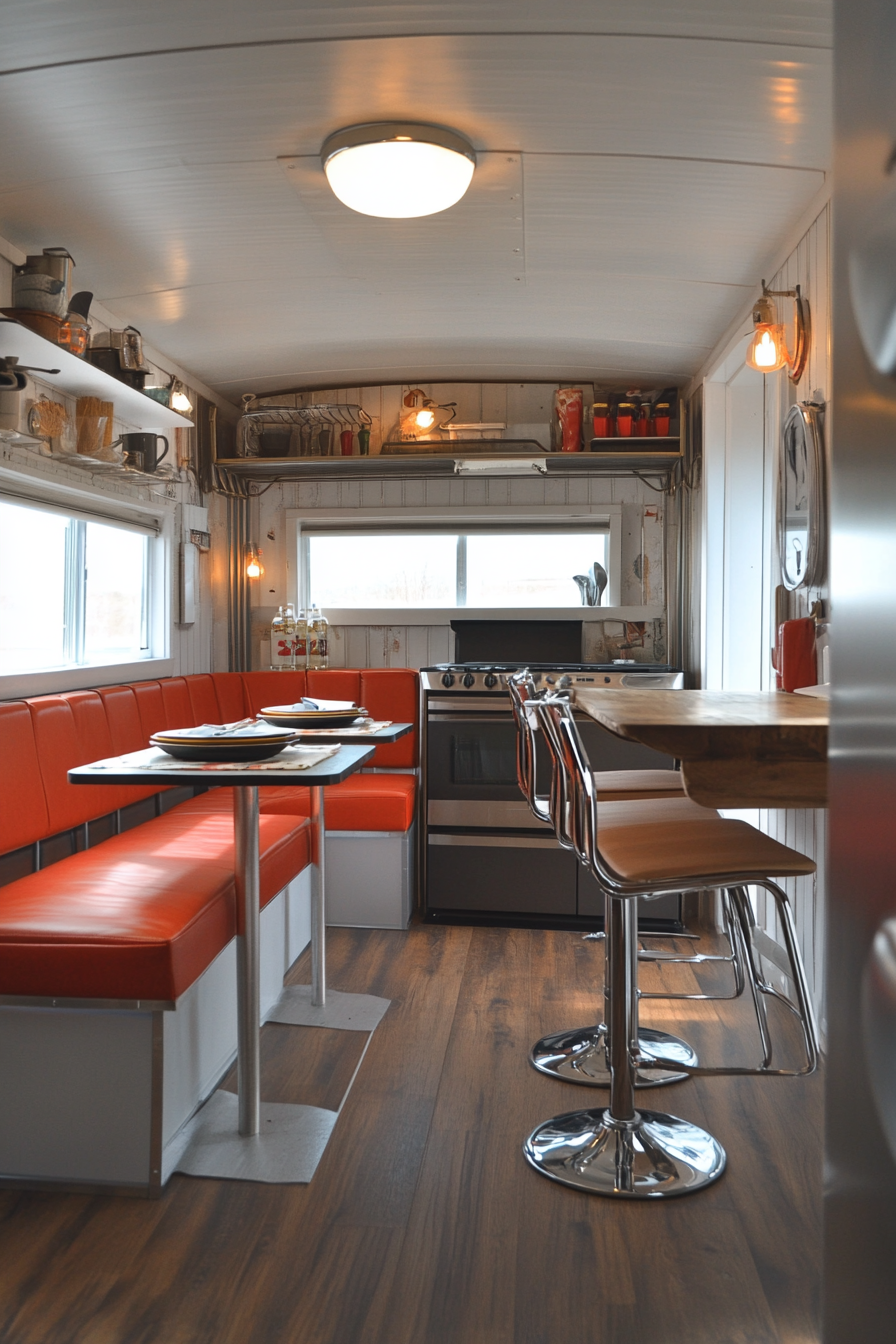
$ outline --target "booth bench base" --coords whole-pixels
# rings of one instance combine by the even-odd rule
[[[156,1196],[168,1179],[180,1153],[178,1133],[226,1073],[237,1055],[235,937],[175,1003],[47,1001],[0,999],[0,1068],[6,1101],[0,1112],[1,1185],[103,1192]],[[280,998],[285,974],[310,941],[310,897],[318,869],[309,865],[261,911],[261,1008],[264,1021]]]

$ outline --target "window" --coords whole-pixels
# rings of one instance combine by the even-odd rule
[[[595,562],[608,569],[608,525],[598,525],[587,529],[484,527],[459,532],[440,529],[308,531],[304,534],[307,598],[326,608],[547,608],[580,606],[582,597],[573,575],[590,573]]]
[[[150,536],[137,528],[0,500],[0,674],[43,671],[52,669],[135,661],[149,656]]]

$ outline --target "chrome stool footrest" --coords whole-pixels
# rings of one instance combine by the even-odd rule
[[[604,1024],[554,1033],[540,1039],[530,1050],[529,1061],[535,1069],[549,1077],[586,1086],[609,1088],[610,1074],[607,1053],[607,1030]],[[686,1041],[670,1034],[641,1027],[638,1036],[639,1050],[646,1063],[636,1071],[635,1086],[639,1088],[655,1087],[686,1080],[690,1073],[681,1071],[686,1064],[691,1069],[699,1067],[697,1055]],[[652,1069],[645,1061],[655,1054],[663,1055],[663,1065]]]
[[[696,1125],[661,1112],[638,1110],[630,1122],[612,1121],[608,1110],[594,1109],[560,1115],[538,1126],[524,1143],[523,1152],[531,1166],[550,1179],[586,1192],[622,1198],[649,1199],[689,1194],[718,1180],[726,1166],[726,1153],[717,1140]]]

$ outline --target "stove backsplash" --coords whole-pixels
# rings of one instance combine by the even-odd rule
[[[647,621],[631,622],[616,620],[588,622],[583,623],[583,640],[582,661],[588,663],[606,663],[618,658],[633,659],[637,662],[664,664],[668,656],[665,618]]]

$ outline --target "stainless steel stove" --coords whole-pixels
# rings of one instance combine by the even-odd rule
[[[639,663],[634,660],[618,660],[605,664],[578,664],[570,663],[540,664],[519,662],[513,663],[445,663],[421,670],[421,679],[425,692],[489,692],[506,695],[504,677],[524,668],[528,669],[538,683],[544,682],[562,689],[578,686],[620,688],[630,687],[672,689],[683,688],[683,673],[678,669],[662,664]]]
[[[537,682],[563,689],[578,687],[618,689],[680,689],[684,682],[680,668],[627,661],[603,664],[478,662],[441,664],[421,670],[423,702],[423,848],[422,863],[424,914],[428,919],[477,919],[600,927],[603,917],[603,897],[592,877],[558,846],[552,831],[535,820],[516,782],[515,727],[505,682],[508,675],[527,666]],[[640,745],[614,737],[585,716],[579,724],[594,770],[674,768],[673,760]],[[646,913],[659,927],[668,928],[679,916],[677,898],[668,908],[655,901]],[[541,754],[540,791],[548,792],[546,748]]]

